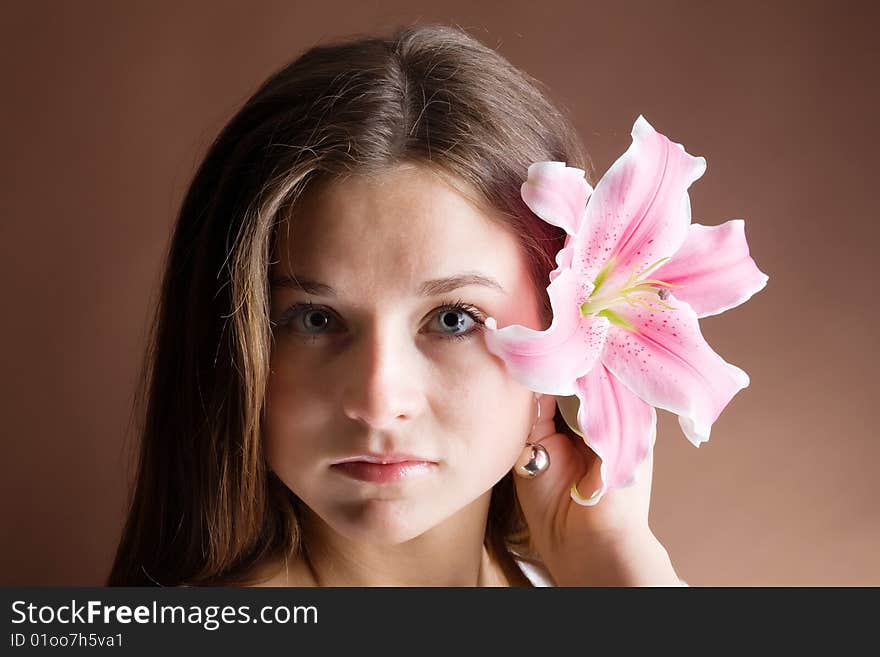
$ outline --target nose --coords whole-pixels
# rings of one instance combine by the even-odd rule
[[[415,418],[421,414],[426,404],[425,393],[420,375],[419,351],[411,340],[396,336],[390,331],[373,330],[361,335],[351,347],[351,360],[344,387],[342,403],[343,411],[348,418],[361,422],[375,429],[386,429]]]

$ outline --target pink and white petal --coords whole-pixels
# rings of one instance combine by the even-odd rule
[[[669,261],[650,274],[650,278],[661,280],[679,286],[672,289],[677,299],[687,302],[700,317],[715,315],[742,304],[767,285],[768,276],[760,271],[750,255],[744,231],[744,220],[734,219],[717,226],[691,225],[685,242]]]
[[[565,229],[568,234],[576,234],[579,230],[587,202],[593,189],[586,180],[584,170],[573,167],[567,167],[564,162],[537,162],[529,166],[527,180],[521,186],[521,198],[535,214],[548,223]]]
[[[571,493],[572,499],[580,505],[591,506],[596,505],[608,490],[630,486],[635,482],[637,468],[644,462],[653,447],[656,436],[656,411],[627,388],[600,362],[589,372],[577,381],[577,396],[580,401],[580,407],[577,415],[579,428],[585,442],[601,459],[601,487],[588,498],[580,497],[574,488]]]
[[[489,351],[503,360],[512,376],[525,387],[543,394],[574,395],[575,381],[593,367],[603,347],[610,322],[603,317],[580,317],[578,297],[586,283],[577,279],[571,270],[563,270],[547,288],[553,312],[552,322],[546,330],[540,331],[516,324],[497,329],[493,318],[486,319],[485,341]]]
[[[629,329],[616,323],[610,328],[602,355],[602,362],[622,383],[649,405],[678,414],[684,434],[696,446],[709,439],[711,426],[736,393],[749,385],[749,377],[743,370],[723,360],[708,344],[702,336],[695,311],[686,303],[670,295],[665,302],[676,310],[665,309],[654,301],[645,301],[654,311],[641,307],[615,306],[614,311],[633,328]]]
[[[567,239],[565,246],[557,253],[555,259],[557,266],[549,275],[549,281],[552,283],[562,272],[571,268],[573,253],[573,247],[570,246]],[[569,239],[572,236],[568,236]]]
[[[605,281],[613,289],[622,285],[633,271],[639,273],[661,258],[672,256],[684,242],[691,220],[690,201],[686,189],[705,172],[706,159],[689,155],[680,144],[674,143],[654,130],[641,115],[632,128],[632,143],[625,153],[612,165],[598,183],[587,205],[584,220],[575,242],[575,266],[591,281],[607,263],[611,262],[612,269]]]

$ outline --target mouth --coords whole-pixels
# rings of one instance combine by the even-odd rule
[[[375,483],[391,483],[412,480],[428,475],[437,467],[437,463],[423,458],[409,455],[359,455],[332,464],[331,468],[345,476],[356,480]]]
[[[430,459],[414,455],[398,453],[390,453],[388,454],[363,454],[343,459],[336,461],[333,465],[355,462],[361,462],[385,465],[410,462],[436,463]]]

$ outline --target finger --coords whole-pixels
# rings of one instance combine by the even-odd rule
[[[553,477],[544,477],[541,486],[535,488],[534,492],[540,496],[552,496],[564,491],[567,496],[578,496],[571,491],[587,491],[591,494],[602,487],[601,461],[594,451],[587,446],[582,438],[566,427],[565,433],[558,433],[554,417],[558,411],[556,397],[552,395],[539,395],[540,414],[528,440],[534,443],[541,443],[548,452],[551,464],[568,464],[556,466]]]
[[[576,437],[578,443],[577,448],[582,454],[587,467],[583,475],[572,483],[570,494],[573,500],[583,506],[594,506],[605,492],[601,469],[602,465],[602,460],[580,437]]]
[[[605,486],[601,471],[601,459],[596,455],[595,462],[589,471],[578,481],[576,486],[572,488],[572,500],[583,506],[595,506],[609,491]],[[647,452],[646,456],[636,469],[630,482],[624,485],[619,485],[612,489],[616,497],[622,497],[634,499],[643,499],[646,504],[649,500],[652,483],[653,467],[653,448]]]

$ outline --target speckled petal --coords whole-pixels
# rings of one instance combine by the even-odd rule
[[[686,303],[670,295],[664,302],[677,309],[669,310],[654,301],[645,302],[654,310],[623,305],[615,308],[615,312],[632,326],[631,330],[617,324],[610,328],[601,361],[623,384],[650,405],[675,413],[686,436],[696,447],[709,439],[711,426],[735,394],[749,385],[749,377],[743,370],[723,360],[708,344],[702,336],[695,311]]]
[[[574,242],[573,268],[588,280],[593,281],[601,269],[611,261],[612,267],[603,285],[613,289],[621,286],[633,271],[640,272],[659,259],[672,256],[684,242],[691,220],[690,203],[687,188],[705,172],[705,158],[690,156],[680,144],[674,143],[654,130],[641,115],[632,127],[632,144],[601,178],[587,205],[584,220]]]

